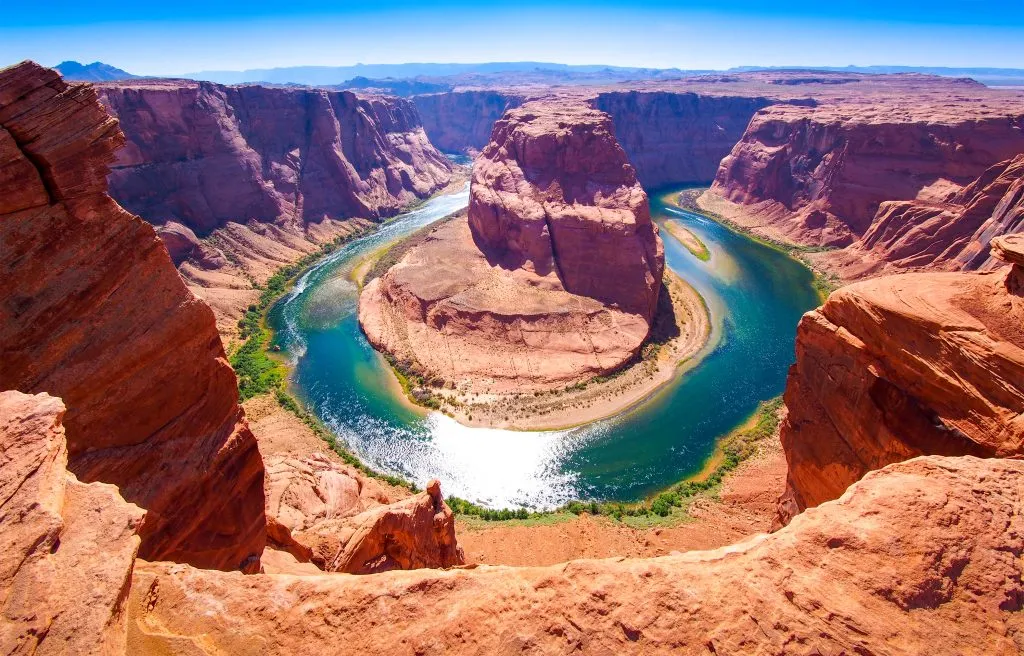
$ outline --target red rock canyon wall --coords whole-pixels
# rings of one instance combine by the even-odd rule
[[[123,497],[148,511],[139,552],[147,558],[176,560],[201,566],[233,569],[255,562],[264,546],[263,463],[238,402],[235,376],[227,362],[210,309],[186,289],[152,226],[122,209],[106,192],[107,168],[124,139],[117,122],[104,111],[90,85],[64,83],[55,72],[27,62],[0,72],[0,248],[5,255],[0,261],[0,388],[60,395],[69,408],[65,416],[70,468],[82,480],[117,484]]]
[[[425,197],[449,181],[452,165],[427,139],[414,104],[395,97],[359,96],[350,92],[219,85],[205,82],[148,80],[100,85],[101,102],[119,119],[128,143],[115,160],[110,177],[110,194],[125,207],[158,225],[174,220],[203,235],[229,222],[315,223],[325,219],[378,218],[392,215],[416,199]]]

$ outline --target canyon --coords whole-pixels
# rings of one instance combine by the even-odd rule
[[[453,164],[427,140],[415,106],[405,99],[340,91],[221,85],[180,80],[136,80],[97,84],[101,102],[118,120],[127,141],[112,164],[109,182],[111,195],[119,204],[154,224],[193,293],[213,305],[221,332],[232,338],[245,308],[257,300],[257,290],[276,270],[318,250],[325,245],[352,236],[452,182]]]
[[[367,283],[360,297],[359,321],[370,343],[387,354],[406,375],[426,379],[435,389],[456,389],[461,398],[451,403],[467,421],[472,414],[482,421],[488,414],[481,403],[469,402],[470,395],[509,396],[558,390],[615,372],[635,360],[652,330],[663,284],[664,252],[657,228],[651,220],[648,199],[615,136],[610,117],[578,101],[551,99],[531,102],[509,111],[495,124],[491,140],[474,163],[468,213],[436,228],[386,272]],[[697,293],[680,282],[669,304],[680,298],[678,313],[668,309],[677,332],[689,337],[678,359],[684,359],[704,346],[708,320]],[[571,423],[559,412],[547,419],[555,425]],[[608,399],[598,411],[609,414]],[[628,404],[635,396],[616,401]]]
[[[642,185],[718,172],[704,207],[765,236],[829,249],[811,260],[857,278],[911,268],[954,269],[875,277],[842,288],[800,321],[779,439],[787,477],[774,528],[719,548],[646,558],[573,559],[545,566],[470,565],[437,480],[416,492],[362,470],[271,394],[241,403],[221,339],[235,337],[232,321],[273,270],[359,231],[453,181],[453,169],[426,137],[448,128],[417,100],[367,99],[341,92],[142,81],[95,87],[64,82],[56,73],[28,62],[0,71],[0,272],[0,496],[0,647],[6,653],[319,653],[341,649],[377,653],[918,653],[1015,654],[1024,651],[1024,485],[1024,259],[1017,96],[916,76],[774,73],[638,84],[639,90],[578,89],[513,101],[499,95],[435,103],[446,112],[483,112],[478,121],[451,128],[444,150],[472,150],[491,114],[502,109],[473,167],[469,210],[427,230],[364,288],[358,318],[375,346],[432,365],[422,375],[534,390],[608,373],[635,356],[667,303],[677,309],[686,291],[664,276],[664,249]],[[274,123],[291,115],[323,119],[313,143],[292,158],[299,123]],[[306,178],[301,161],[356,177]],[[240,292],[214,313],[218,289]],[[541,352],[544,366],[507,365]],[[372,142],[345,142],[354,126]],[[453,352],[478,371],[455,370]],[[201,191],[206,174],[228,177]],[[938,101],[956,90],[955,112]]]

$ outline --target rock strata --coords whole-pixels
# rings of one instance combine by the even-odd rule
[[[452,168],[450,162],[430,144],[413,103],[396,97],[360,96],[351,92],[304,89],[269,88],[253,85],[234,87],[203,82],[143,80],[99,85],[101,101],[119,120],[128,142],[115,161],[110,176],[110,194],[126,208],[154,223],[179,222],[202,236],[229,222],[244,223],[248,221],[286,225],[356,217],[373,219],[393,215],[410,203],[447,184]]]
[[[145,512],[124,501],[114,486],[101,483],[82,484],[66,470],[68,455],[62,421],[65,411],[62,401],[46,394],[28,395],[13,391],[0,392],[0,619],[0,651],[6,654],[124,654],[127,616],[124,607],[131,581],[132,569],[139,545],[138,531]]]
[[[125,499],[147,510],[139,552],[146,557],[231,569],[255,563],[265,543],[262,461],[237,399],[236,377],[227,362],[210,309],[187,290],[152,227],[120,207],[106,194],[107,167],[124,140],[116,121],[103,110],[92,86],[64,83],[56,72],[28,62],[0,71],[0,242],[5,256],[0,260],[0,388],[60,395],[69,408],[63,422],[67,430],[70,469],[83,481],[113,483]]]
[[[727,654],[881,653],[899,655],[942,653],[1012,656],[1022,649],[1020,554],[1024,547],[1024,461],[929,456],[894,465],[868,475],[839,500],[806,512],[776,534],[757,536],[735,546],[652,559],[591,560],[534,568],[486,567],[447,571],[392,572],[371,577],[281,576],[246,577],[164,564],[138,564],[130,598],[129,646],[137,653],[192,650],[198,652],[317,654],[343,646],[352,651],[402,654],[483,653],[708,653]]]
[[[993,239],[993,255],[1016,264],[985,274],[949,273],[919,273],[879,278],[847,286],[832,294],[822,307],[805,315],[798,328],[795,363],[790,370],[785,396],[789,413],[780,432],[788,463],[787,491],[781,503],[780,522],[800,511],[838,497],[847,487],[873,469],[923,454],[1005,457],[1024,455],[1024,300],[1020,260],[1024,257],[1024,244],[1017,235]]]
[[[359,320],[371,343],[426,378],[498,392],[548,389],[613,371],[634,357],[649,333],[660,290],[664,263],[662,244],[650,217],[646,196],[613,133],[609,117],[581,103],[557,99],[531,103],[510,112],[495,126],[493,139],[475,163],[468,218],[458,218],[436,229],[385,274],[367,285],[360,299]]]
[[[854,243],[868,232],[878,213],[893,212],[894,207],[882,208],[887,201],[915,201],[921,204],[940,203],[984,174],[988,168],[1024,152],[1024,117],[1018,97],[994,96],[982,102],[891,97],[827,103],[814,107],[776,105],[757,112],[739,142],[721,164],[710,193],[705,198],[706,207],[768,235],[806,245],[840,247]],[[945,243],[930,247],[941,250]]]

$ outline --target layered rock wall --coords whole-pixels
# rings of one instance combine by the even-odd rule
[[[510,109],[520,106],[525,100],[524,95],[514,92],[483,90],[468,90],[415,96],[411,99],[419,112],[427,135],[435,146],[443,151],[457,153],[479,151],[489,142],[494,123]]]
[[[648,189],[679,183],[707,183],[714,180],[719,165],[740,139],[755,112],[774,102],[762,96],[713,96],[696,92],[644,91],[601,92],[591,101],[594,107],[610,115],[614,124],[616,136],[636,170],[639,181]]]
[[[782,500],[779,520],[785,521],[802,510],[835,498],[868,471],[922,454],[969,455],[988,457],[1022,456],[1024,448],[1024,238],[1013,236],[994,239],[995,255],[1018,263],[987,274],[944,273],[910,274],[880,278],[847,286],[832,294],[824,306],[805,315],[798,328],[795,363],[790,370],[784,398],[789,411],[780,434],[788,463],[787,491]]]
[[[886,201],[940,202],[981,176],[988,168],[1024,152],[1024,113],[1012,98],[994,97],[988,102],[941,103],[934,100],[905,101],[890,97],[883,99],[827,103],[814,108],[777,105],[757,112],[742,138],[722,162],[708,198],[710,208],[766,234],[807,245],[845,247],[866,234]]]
[[[416,107],[408,100],[393,97],[359,96],[351,92],[247,86],[233,87],[187,81],[141,81],[100,85],[101,102],[119,119],[128,144],[118,155],[110,174],[110,194],[125,207],[156,224],[176,221],[203,235],[229,222],[244,223],[308,224],[333,219],[386,217],[448,183],[452,164],[432,146],[423,130]]]
[[[489,259],[511,269],[524,268],[543,276],[554,273],[567,292],[592,298],[651,319],[655,310],[664,264],[663,249],[649,211],[648,200],[615,134],[609,115],[570,101],[549,100],[530,103],[509,113],[495,125],[491,140],[474,165],[468,222],[476,243]]]
[[[69,407],[65,418],[70,468],[81,480],[116,484],[124,498],[148,511],[139,552],[146,557],[228,569],[257,564],[265,542],[262,459],[237,401],[236,378],[227,361],[209,308],[187,291],[153,227],[119,207],[106,193],[107,168],[124,139],[115,120],[104,111],[92,86],[65,84],[55,72],[27,62],[0,72],[0,273],[0,388],[60,395]]]

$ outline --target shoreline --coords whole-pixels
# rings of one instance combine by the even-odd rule
[[[830,293],[850,282],[807,256],[816,253],[826,253],[833,249],[805,246],[787,240],[777,235],[767,234],[729,218],[707,207],[708,201],[703,200],[708,189],[701,187],[684,190],[675,195],[675,205],[682,210],[689,211],[714,221],[732,231],[749,238],[765,246],[784,253],[798,261],[811,271],[813,278],[813,284],[822,303],[826,301]]]
[[[397,367],[393,357],[377,351],[386,363],[406,402],[421,411],[440,411],[464,426],[519,431],[548,431],[565,430],[631,412],[656,398],[661,391],[675,382],[716,346],[720,332],[714,331],[708,305],[698,291],[670,269],[665,270],[662,293],[670,297],[677,336],[658,341],[656,337],[645,342],[637,359],[615,372],[545,392],[499,393],[472,393],[438,387],[424,388],[414,384],[415,380]],[[417,393],[432,405],[420,404]],[[403,248],[405,240],[391,249]]]

